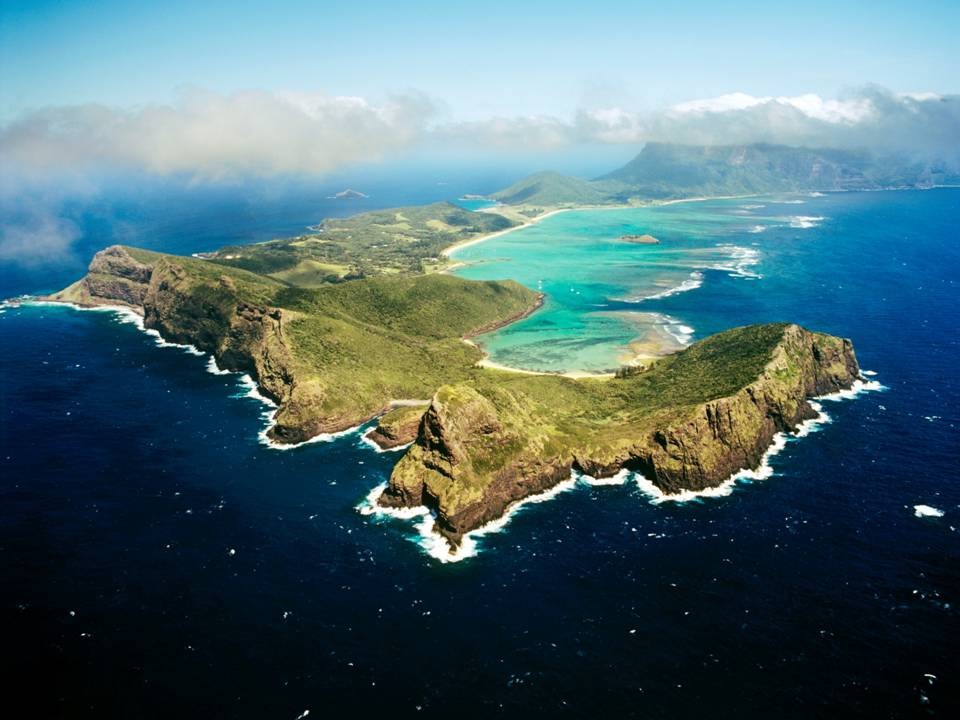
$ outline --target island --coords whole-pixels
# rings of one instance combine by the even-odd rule
[[[620,236],[620,240],[626,242],[634,244],[647,244],[651,245],[660,243],[660,240],[653,236],[648,234],[629,234]]]
[[[219,368],[247,373],[276,407],[265,435],[273,444],[290,445],[375,422],[365,439],[400,455],[388,483],[373,501],[381,508],[425,508],[435,516],[435,528],[455,550],[467,533],[503,516],[514,504],[554,487],[576,472],[603,479],[627,470],[639,473],[666,495],[717,487],[742,470],[757,469],[778,433],[790,433],[816,414],[810,398],[851,388],[861,375],[851,341],[784,322],[733,328],[643,365],[629,365],[600,377],[575,377],[483,367],[484,354],[469,338],[524,318],[542,305],[544,295],[512,281],[470,281],[441,272],[451,266],[448,250],[530,222],[508,206],[501,212],[470,212],[448,203],[372,211],[348,218],[325,220],[309,235],[223,249],[197,257],[183,257],[116,245],[96,253],[84,278],[44,299],[87,307],[122,307],[143,316],[143,326],[171,342],[189,344],[213,356]],[[577,186],[550,176],[534,182],[541,192],[548,180],[569,196]],[[624,235],[625,242],[657,243],[651,235]]]
[[[328,199],[360,199],[370,197],[364,193],[349,188],[342,191],[340,191],[329,197]]]

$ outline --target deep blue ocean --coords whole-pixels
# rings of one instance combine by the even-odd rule
[[[738,239],[758,250],[757,281],[705,269],[702,287],[644,304],[691,325],[698,337],[746,322],[788,320],[852,338],[861,362],[887,389],[825,406],[833,421],[774,457],[775,476],[719,498],[656,506],[634,486],[580,488],[520,511],[501,532],[483,537],[478,556],[446,565],[425,554],[408,522],[362,516],[355,506],[389,474],[397,454],[372,452],[356,435],[281,452],[257,443],[264,409],[233,376],[207,373],[205,359],[166,347],[109,313],[31,306],[0,311],[0,564],[5,706],[30,708],[30,717],[219,718],[425,717],[862,718],[956,717],[960,704],[960,301],[960,189],[811,196],[796,213],[821,219],[800,230],[786,225]],[[180,253],[293,232],[339,209],[312,195],[242,206],[199,204],[186,193],[168,208],[136,204],[122,226],[78,213],[84,232],[73,258],[55,267],[6,266],[1,295],[53,289],[79,276],[92,251],[117,239]],[[435,200],[484,189],[467,184],[369,200],[370,206]],[[940,509],[943,517],[916,517],[918,503]]]

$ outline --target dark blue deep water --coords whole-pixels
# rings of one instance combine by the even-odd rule
[[[109,314],[50,307],[9,308],[0,313],[0,602],[6,707],[22,695],[32,717],[223,718],[374,717],[956,717],[960,695],[960,472],[958,464],[960,414],[959,190],[834,195],[807,199],[801,214],[825,218],[810,229],[775,228],[742,240],[758,244],[762,280],[746,281],[708,270],[702,288],[650,304],[694,326],[699,336],[744,322],[787,319],[853,338],[861,361],[889,389],[826,407],[833,421],[774,458],[775,475],[721,498],[655,506],[633,486],[581,488],[521,511],[502,532],[482,538],[480,554],[461,563],[441,565],[415,544],[409,523],[363,517],[353,508],[387,476],[396,455],[374,453],[353,437],[279,453],[257,443],[263,409],[233,377],[206,373],[204,359],[165,347]],[[14,291],[38,290],[53,279],[18,267]],[[917,503],[940,508],[943,518],[916,518]],[[185,252],[187,239],[153,245]]]

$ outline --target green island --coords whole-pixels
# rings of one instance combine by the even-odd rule
[[[606,478],[626,469],[639,472],[666,494],[718,486],[740,470],[758,468],[777,433],[792,431],[814,414],[809,398],[851,387],[860,373],[850,341],[783,323],[736,328],[705,339],[645,367],[628,367],[604,377],[571,377],[482,367],[483,352],[468,339],[536,312],[544,297],[513,281],[470,281],[439,272],[449,267],[448,248],[520,226],[527,218],[577,203],[576,184],[542,174],[498,195],[517,204],[474,213],[447,203],[377,211],[321,223],[311,235],[223,249],[200,257],[181,257],[116,245],[96,253],[84,278],[46,299],[85,306],[123,306],[143,315],[144,324],[168,341],[190,344],[213,356],[221,368],[248,373],[278,407],[267,433],[273,443],[293,444],[379,419],[367,438],[384,448],[406,447],[377,503],[386,508],[427,506],[436,516],[436,528],[455,549],[466,533],[502,516],[512,504],[549,489],[575,472]],[[588,202],[595,202],[595,184],[610,188],[602,181],[588,181]],[[538,203],[552,182],[553,202]]]

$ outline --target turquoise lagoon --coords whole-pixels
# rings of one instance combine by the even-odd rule
[[[748,283],[761,279],[764,268],[763,236],[773,228],[795,232],[814,227],[824,218],[799,213],[804,198],[756,200],[742,199],[687,202],[646,207],[563,211],[513,231],[453,251],[452,258],[465,264],[454,272],[469,279],[513,279],[546,293],[544,308],[525,320],[477,338],[493,362],[521,369],[556,372],[574,371],[605,372],[639,359],[672,352],[690,343],[698,335],[691,319],[672,315],[657,308],[657,300],[697,289],[718,275]],[[634,244],[621,239],[622,235],[652,233],[661,243],[656,245]]]

